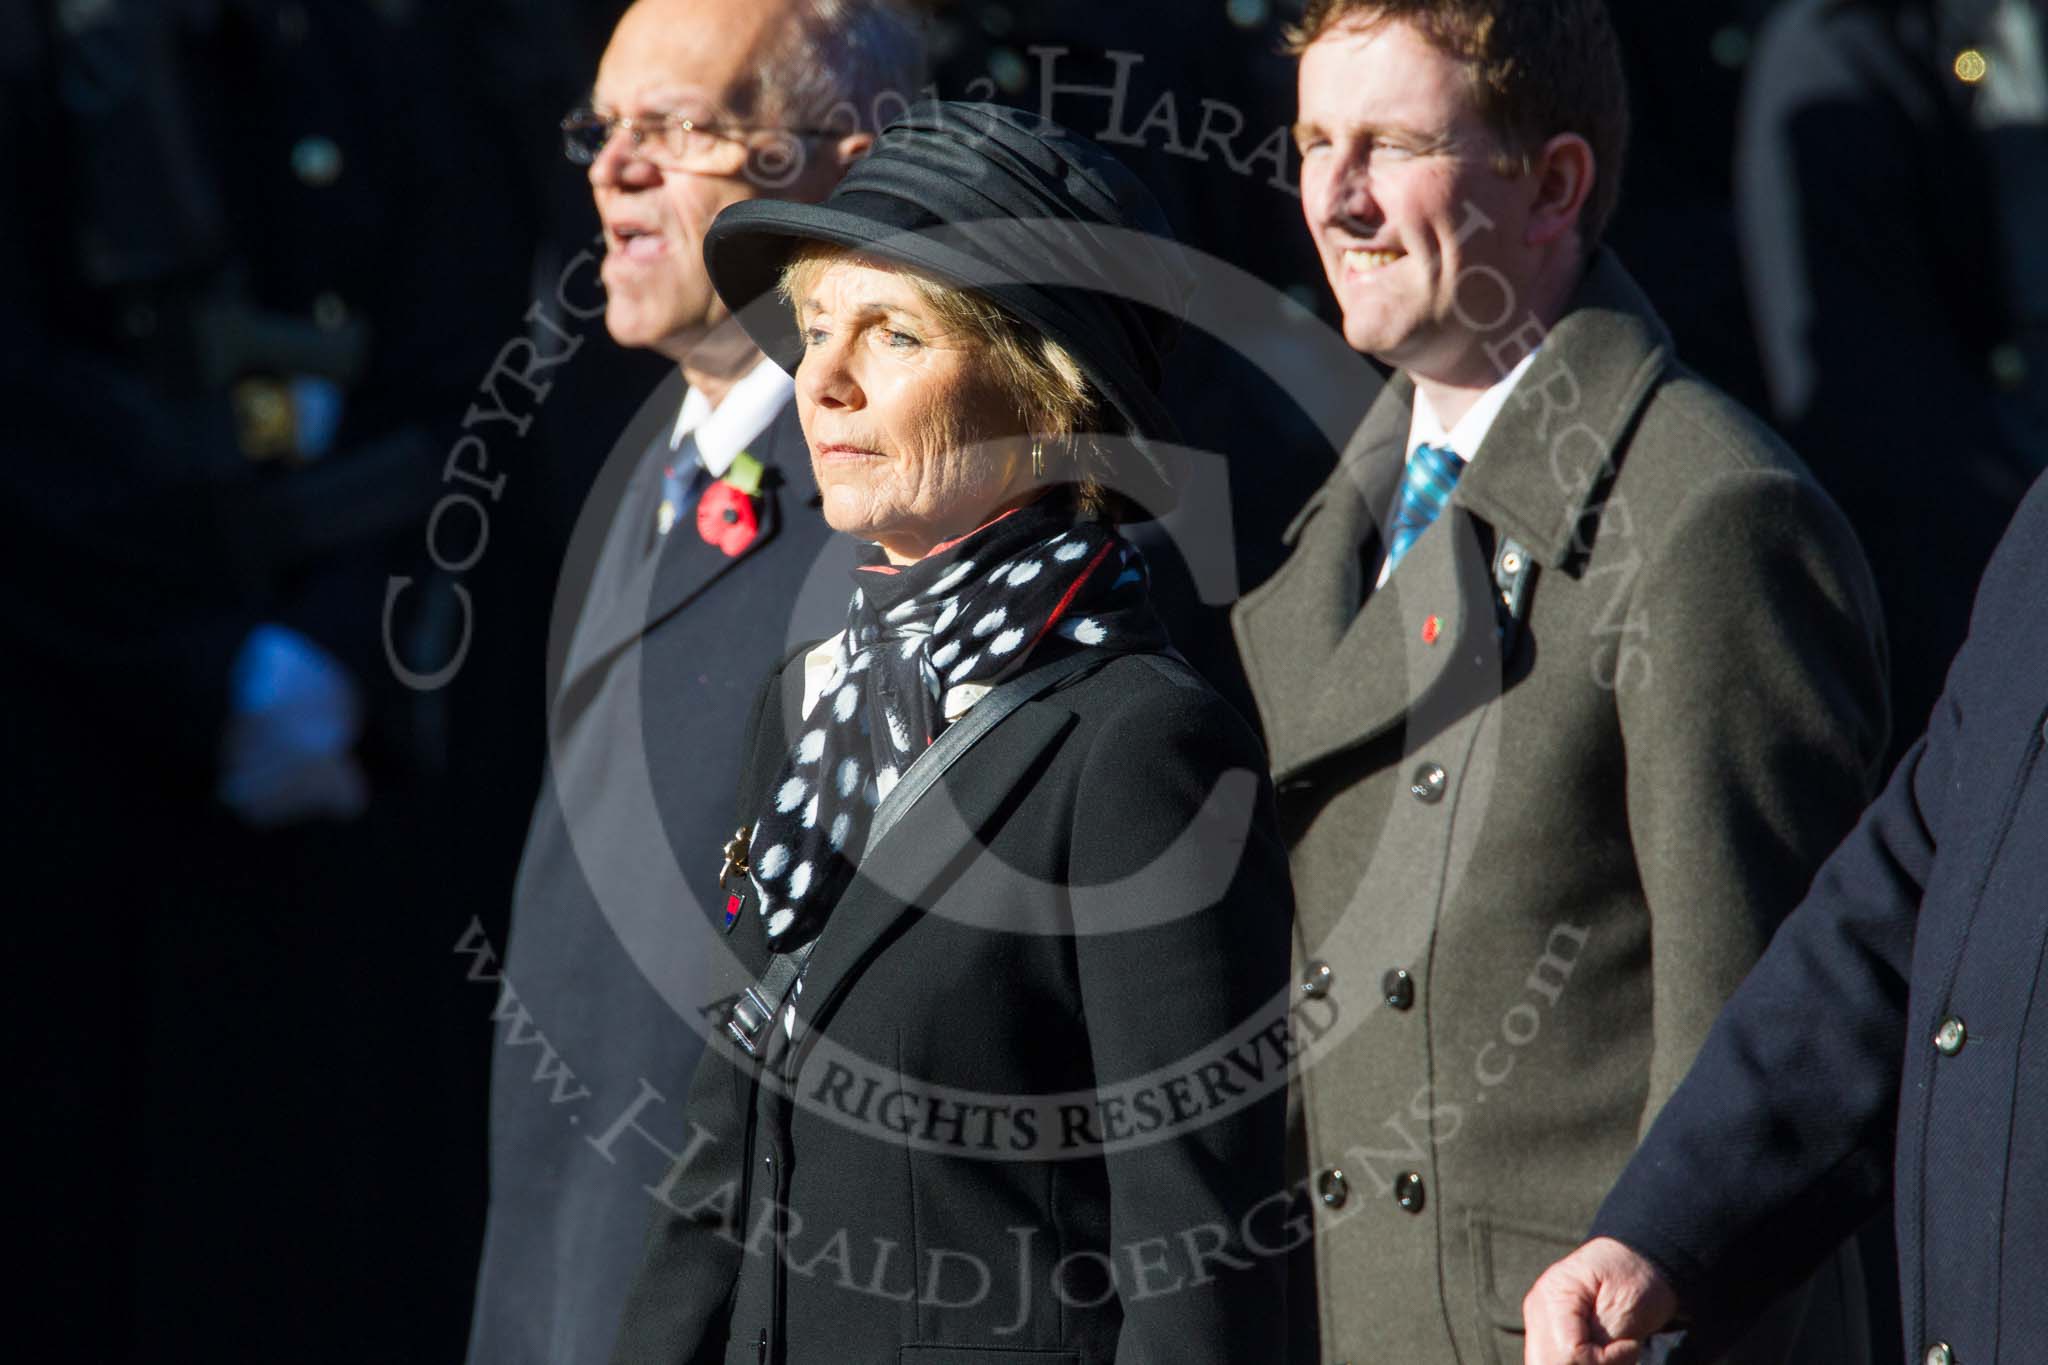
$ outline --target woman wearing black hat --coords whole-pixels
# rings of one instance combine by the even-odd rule
[[[615,1356],[620,1362],[952,1362],[1265,1361],[1283,1358],[1282,1258],[1302,1233],[1289,1216],[1282,1150],[1291,895],[1258,745],[1236,715],[1171,653],[1149,603],[1144,563],[1114,526],[1171,504],[1170,425],[1156,397],[1166,313],[1187,287],[1156,207],[1136,180],[1098,149],[1032,116],[991,106],[927,103],[893,126],[822,206],[753,202],[725,211],[706,240],[713,281],[758,342],[796,374],[800,412],[830,524],[868,544],[843,634],[795,657],[761,694],[724,886],[730,946],[756,981],[724,1019],[690,1089],[689,1139],[671,1176]]]

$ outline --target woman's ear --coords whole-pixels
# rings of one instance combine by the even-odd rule
[[[1579,221],[1599,170],[1589,141],[1577,133],[1560,133],[1547,140],[1530,167],[1535,192],[1529,211],[1526,244],[1532,246],[1552,246],[1578,230]]]

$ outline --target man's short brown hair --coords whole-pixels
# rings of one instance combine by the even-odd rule
[[[1627,93],[1618,44],[1604,0],[1310,0],[1300,23],[1287,31],[1288,52],[1297,55],[1333,30],[1368,32],[1388,22],[1405,22],[1440,50],[1467,63],[1477,110],[1500,142],[1504,154],[1496,164],[1506,175],[1530,172],[1536,151],[1552,136],[1576,132],[1590,143],[1595,159],[1595,180],[1581,215],[1580,234],[1589,249],[1601,239],[1618,199],[1629,124]]]

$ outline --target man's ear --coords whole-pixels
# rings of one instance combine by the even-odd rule
[[[1534,187],[1534,197],[1530,207],[1525,244],[1531,246],[1551,246],[1578,230],[1581,214],[1592,190],[1598,170],[1592,148],[1584,137],[1575,133],[1559,133],[1548,140],[1536,156],[1530,172]]]
[[[875,141],[874,134],[867,132],[855,132],[839,138],[833,146],[837,166],[843,171],[871,150]]]

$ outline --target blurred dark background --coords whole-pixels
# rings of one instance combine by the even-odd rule
[[[44,1360],[448,1361],[461,1355],[483,1209],[485,1080],[497,987],[470,974],[485,944],[501,952],[510,887],[543,761],[545,652],[558,564],[591,477],[667,362],[618,348],[603,334],[588,185],[559,155],[555,120],[584,93],[621,4],[491,0],[0,0],[0,753],[15,1034],[28,1042],[22,1195],[39,1270],[27,1313]],[[1852,515],[1890,606],[1899,748],[1919,730],[1965,624],[1974,577],[2044,453],[2048,269],[2038,232],[2048,181],[2038,0],[1614,3],[1634,86],[1635,136],[1612,242],[1658,304],[1689,363],[1776,421]],[[963,0],[932,6],[937,91],[1033,106],[1124,154],[1160,195],[1183,238],[1335,321],[1293,190],[1292,63],[1277,47],[1299,4],[1238,0],[1007,4]],[[1171,395],[1193,442],[1228,456],[1239,586],[1278,566],[1278,531],[1335,457],[1302,408],[1217,339],[1191,333],[1176,358]],[[1369,401],[1353,377],[1289,376],[1339,408]],[[1214,639],[1190,649],[1219,674],[1230,669]]]

